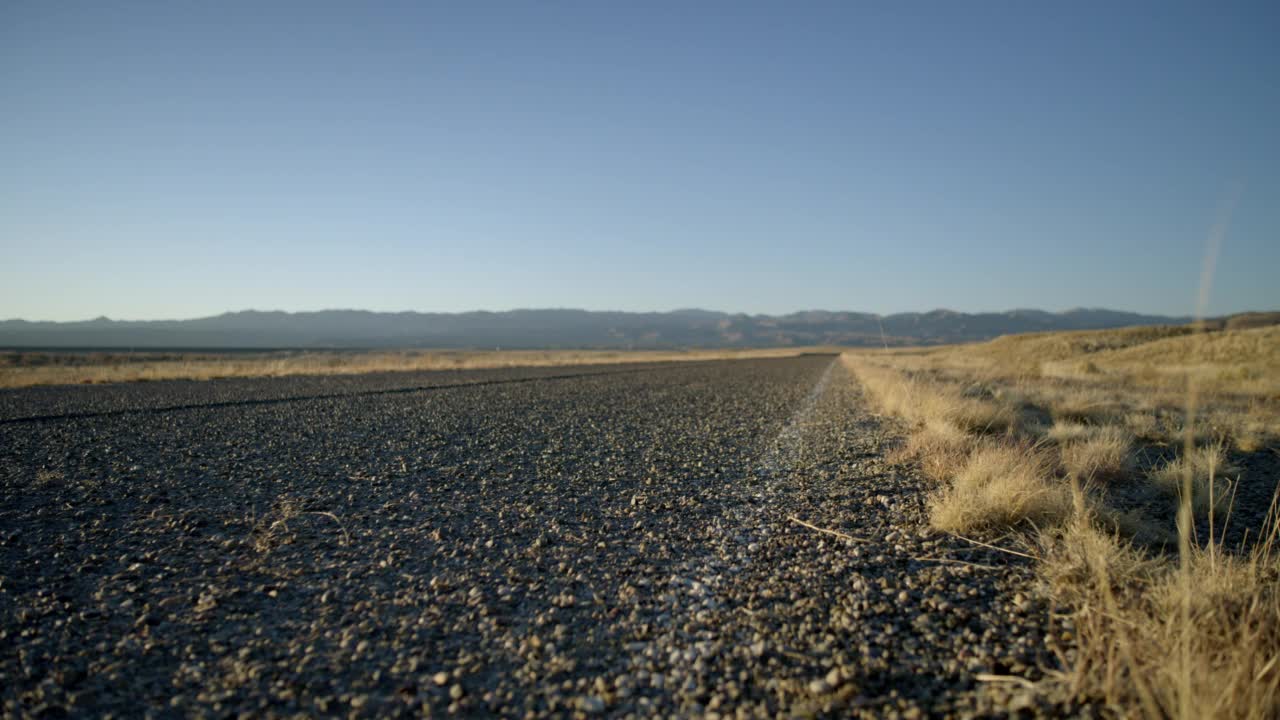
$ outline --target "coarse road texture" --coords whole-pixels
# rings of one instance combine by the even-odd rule
[[[1055,714],[1087,710],[1021,695],[1018,683],[983,682],[980,673],[1036,679],[1052,665],[1050,610],[1035,597],[1033,575],[1022,559],[931,533],[924,527],[924,484],[881,457],[896,429],[867,412],[855,382],[831,355],[770,360],[35,389],[0,393],[0,694],[6,716],[57,714],[178,716],[277,715],[655,716],[976,715],[1016,711]],[[857,538],[845,539],[798,524],[793,518]]]

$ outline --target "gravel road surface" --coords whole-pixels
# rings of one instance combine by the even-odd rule
[[[1018,693],[1022,685],[986,675],[1037,679],[1054,661],[1049,648],[1065,630],[1051,625],[1026,561],[926,530],[922,482],[883,459],[897,429],[867,412],[855,383],[834,356],[789,359],[26,389],[0,393],[0,698],[5,716],[435,715],[700,717],[923,716],[1081,712]]]

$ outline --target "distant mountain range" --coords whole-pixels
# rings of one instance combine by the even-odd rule
[[[213,349],[319,348],[605,348],[744,347],[826,345],[935,344],[986,340],[1003,334],[1190,322],[1190,318],[1157,316],[1098,309],[1079,309],[1058,313],[1030,310],[970,314],[944,310],[886,315],[852,312],[808,311],[777,316],[733,314],[695,309],[658,313],[604,312],[564,309],[531,309],[496,312],[433,313],[338,310],[299,313],[246,311],[188,320],[116,321],[105,318],[75,322],[0,321],[0,347],[55,348],[190,348]]]

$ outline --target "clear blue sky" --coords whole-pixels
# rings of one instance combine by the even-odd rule
[[[436,311],[550,306],[637,310],[689,307],[773,313],[812,308],[874,311],[1096,306],[1176,314],[1191,312],[1209,229],[1236,197],[1212,292],[1211,312],[1280,308],[1280,3],[692,2],[214,2],[10,2],[0,7],[0,316],[42,319],[191,317],[244,308],[300,310],[342,307]]]

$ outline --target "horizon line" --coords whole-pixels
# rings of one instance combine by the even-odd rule
[[[883,318],[901,315],[925,315],[937,313],[949,313],[965,315],[1003,315],[1032,312],[1061,315],[1079,312],[1108,312],[1176,320],[1192,318],[1193,313],[1179,314],[1153,313],[1096,306],[1076,306],[1061,310],[1023,307],[994,310],[963,311],[940,307],[924,310],[907,310],[884,313],[855,310],[831,310],[819,308],[801,309],[787,312],[769,313],[736,312],[687,306],[665,310],[638,310],[594,309],[566,306],[546,306],[542,307],[515,307],[499,310],[481,308],[461,311],[399,310],[373,310],[358,308],[331,307],[312,310],[294,310],[245,308],[206,315],[181,317],[133,318],[114,318],[104,315],[81,319],[62,320],[30,319],[20,317],[0,318],[0,322],[13,322],[67,324],[105,321],[119,323],[162,322],[188,322],[236,315],[257,314],[312,315],[327,313],[360,313],[374,315],[444,315],[501,314],[521,312],[577,312],[597,314],[619,314],[640,315],[647,314],[668,315],[696,312],[729,316],[764,317],[777,318],[810,313],[851,314]],[[1272,312],[1265,310],[1242,310],[1219,315],[1219,317],[1257,312]]]

